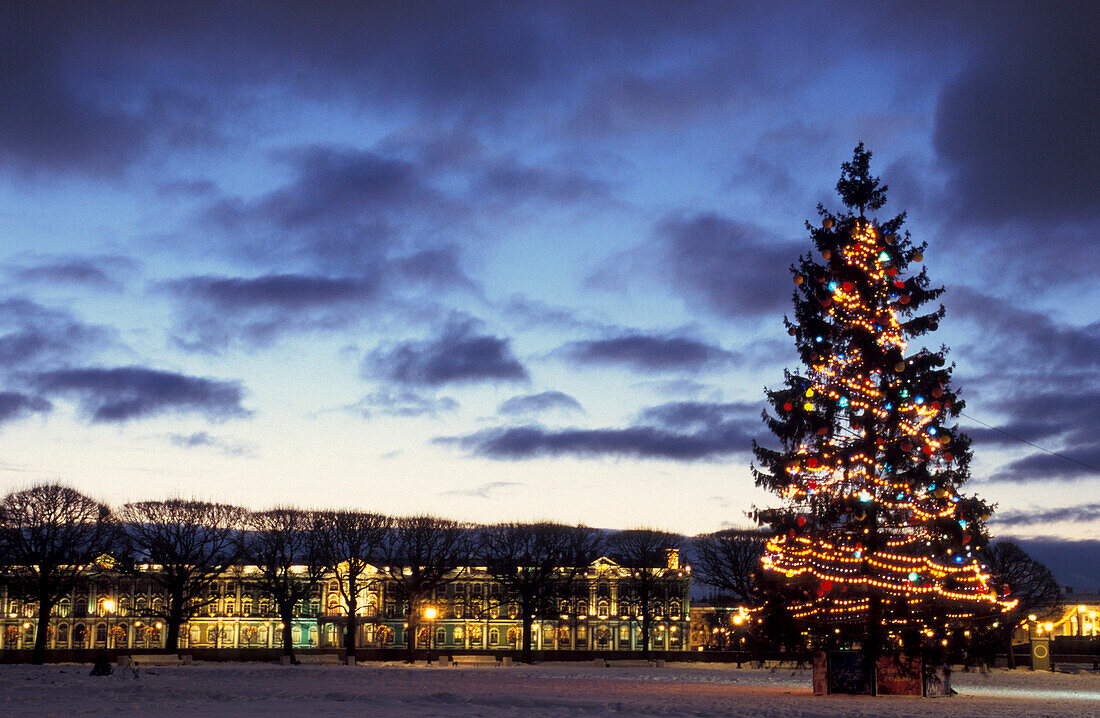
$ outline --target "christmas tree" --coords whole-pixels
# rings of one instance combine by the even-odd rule
[[[776,451],[754,443],[756,482],[785,498],[784,508],[757,511],[757,519],[775,529],[763,559],[763,575],[774,599],[832,643],[859,643],[872,659],[888,648],[940,645],[959,620],[991,616],[1012,603],[998,594],[976,556],[989,537],[984,525],[992,509],[981,500],[958,492],[968,477],[970,442],[952,422],[965,405],[950,384],[952,367],[945,362],[945,346],[938,351],[910,348],[912,340],[936,329],[945,310],[920,311],[944,291],[932,287],[921,264],[926,245],[913,243],[908,232],[902,233],[905,213],[883,221],[871,215],[885,205],[887,187],[869,173],[871,154],[860,143],[836,186],[845,210],[835,214],[818,205],[819,224],[806,223],[817,253],[800,257],[794,272],[795,321],[784,319],[805,368],[798,373],[785,372],[783,389],[765,390],[772,410],[764,413],[765,422],[783,447]]]

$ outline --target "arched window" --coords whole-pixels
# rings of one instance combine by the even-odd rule
[[[201,643],[202,639],[201,628],[198,626],[192,626],[190,630],[190,643],[195,644]]]
[[[230,617],[235,615],[235,598],[227,598],[225,601],[225,616],[230,616]]]
[[[83,647],[87,640],[88,632],[86,626],[82,624],[77,624],[74,629],[73,634],[73,643],[78,647]]]
[[[85,617],[87,614],[87,608],[88,602],[86,597],[81,596],[77,598],[76,603],[75,617]]]
[[[318,631],[317,626],[314,625],[309,628],[309,646],[317,646]]]
[[[331,580],[329,583],[329,592],[337,592],[340,590],[340,586],[338,580]]]
[[[56,641],[59,646],[64,646],[68,644],[69,636],[69,625],[63,623],[58,626],[57,633],[57,637]]]
[[[583,616],[588,615],[588,604],[586,600],[579,600],[577,607],[577,611],[578,615]]]
[[[242,616],[248,617],[252,615],[253,600],[251,596],[247,596],[242,599]]]
[[[609,603],[605,600],[601,600],[598,604],[597,610],[598,614],[601,618],[606,618],[609,614]]]
[[[340,613],[340,599],[338,595],[329,594],[327,601],[327,615],[336,615]]]
[[[68,617],[71,612],[71,604],[70,599],[66,597],[60,600],[56,606],[55,611],[55,615],[62,617]]]
[[[489,641],[490,645],[498,645],[500,642],[500,631],[496,628],[492,628],[489,632]]]
[[[441,627],[436,630],[436,645],[441,646],[445,643],[446,633],[444,628]]]
[[[98,645],[105,645],[107,640],[107,627],[105,623],[100,623],[96,625],[95,642]]]
[[[271,607],[270,600],[266,598],[261,598],[259,602],[259,610],[261,616],[266,616],[270,615]]]

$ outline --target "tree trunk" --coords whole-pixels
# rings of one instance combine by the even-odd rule
[[[407,616],[406,643],[406,663],[410,664],[414,663],[414,659],[417,642],[417,630],[418,624],[416,617],[415,602],[410,600],[409,603],[409,611]]]
[[[648,660],[649,656],[650,634],[650,618],[648,608],[643,608],[642,625],[642,653],[643,659]]]
[[[178,651],[179,636],[182,618],[177,616],[172,612],[166,619],[167,630],[166,635],[164,649],[165,653],[172,653]]]
[[[48,634],[49,618],[53,606],[48,598],[44,599],[39,597],[39,612],[35,640],[32,657],[32,664],[37,665],[43,665],[45,662],[45,653]]]
[[[1007,659],[1007,669],[1014,669],[1017,667],[1013,647],[1013,635],[1015,630],[1014,626],[1009,626],[1002,632]]]
[[[357,641],[357,632],[358,588],[354,580],[349,579],[347,622],[345,632],[344,641],[344,645],[348,655],[354,655]]]
[[[293,613],[293,603],[280,605],[280,616],[282,624],[282,649],[283,655],[290,657],[291,663],[296,664],[297,662],[294,656],[292,635]]]
[[[522,662],[529,664],[533,663],[532,654],[532,627],[533,621],[529,611],[524,605],[522,620]]]

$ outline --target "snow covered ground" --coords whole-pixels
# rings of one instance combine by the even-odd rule
[[[44,666],[0,665],[0,716],[143,716],[147,718],[174,718],[178,716],[445,716],[449,717],[634,716],[909,716],[920,718],[943,716],[1100,716],[1100,675],[995,671],[991,674],[954,674],[958,697],[935,698],[812,697],[807,671],[742,669],[715,664],[672,664],[665,668],[595,668],[585,664],[551,663],[534,666],[449,668],[387,664],[282,667],[270,664],[199,664],[183,667],[139,669],[139,676],[89,677],[89,666],[69,665]]]

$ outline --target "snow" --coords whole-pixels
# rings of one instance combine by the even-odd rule
[[[503,717],[580,716],[771,716],[784,717],[885,715],[920,718],[943,716],[1100,716],[1100,675],[1089,672],[1075,674],[996,671],[990,674],[954,673],[953,682],[960,695],[951,698],[812,696],[808,671],[785,669],[772,671],[711,664],[671,664],[664,668],[596,668],[587,664],[549,663],[534,666],[449,668],[392,664],[367,664],[356,666],[283,666],[255,663],[200,663],[190,666],[139,669],[139,678],[118,671],[111,677],[90,677],[88,665],[0,665],[0,714],[7,716],[141,715],[150,718],[174,718],[178,716],[392,716]]]

